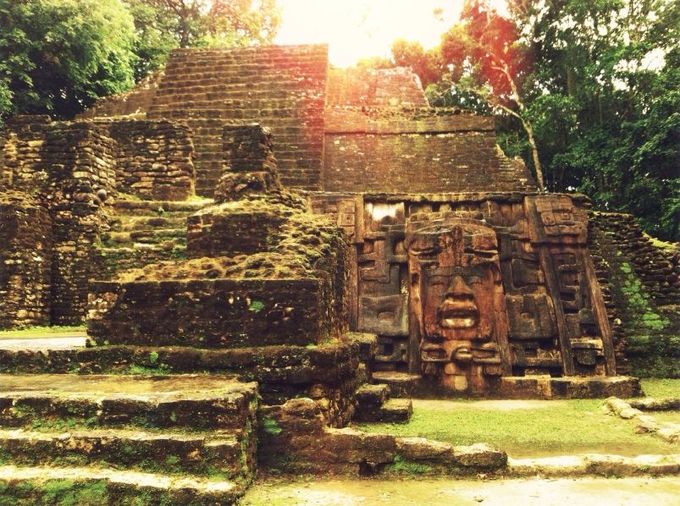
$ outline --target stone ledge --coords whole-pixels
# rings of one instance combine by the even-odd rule
[[[240,429],[254,418],[258,395],[257,384],[237,382],[233,377],[190,375],[145,377],[141,376],[120,376],[98,375],[85,376],[48,374],[44,375],[0,375],[1,392],[0,397],[0,425],[8,427],[29,427],[38,420],[58,421],[68,419],[81,425],[97,427],[112,427],[128,425],[163,428],[178,427],[197,429]]]
[[[502,451],[482,443],[469,446],[454,446],[421,438],[401,438],[386,434],[365,433],[350,427],[339,429],[326,428],[318,408],[311,399],[294,399],[282,405],[263,407],[260,412],[260,428],[259,461],[262,468],[271,472],[351,475],[402,474],[415,465],[425,470],[426,474],[462,475],[502,471],[506,467],[507,455]]]
[[[0,484],[3,490],[3,498],[13,498],[27,500],[33,499],[36,504],[44,504],[46,499],[53,501],[60,490],[70,500],[77,499],[82,489],[84,499],[100,499],[102,504],[134,504],[142,498],[145,504],[162,504],[170,506],[200,506],[208,504],[230,505],[235,503],[245,490],[234,482],[179,477],[169,475],[107,469],[73,467],[69,468],[2,466],[0,470]]]
[[[97,344],[123,344],[161,346],[192,346],[202,348],[227,348],[283,344],[304,345],[317,344],[330,336],[330,326],[325,317],[327,311],[323,304],[329,303],[323,280],[308,278],[304,279],[198,279],[182,281],[150,281],[119,283],[98,281],[90,284],[88,332]]]
[[[555,477],[578,476],[590,476],[594,475],[607,477],[640,476],[656,476],[668,474],[680,474],[680,454],[668,455],[644,455],[633,457],[626,457],[615,455],[606,455],[592,454],[580,456],[565,456],[519,459],[509,459],[506,477],[523,477],[536,476]]]
[[[333,343],[312,347],[290,346],[286,345],[218,350],[183,347],[105,346],[89,348],[37,350],[0,350],[0,373],[28,374],[45,373],[64,373],[93,374],[134,372],[135,368],[158,374],[208,373],[233,375],[241,381],[259,381],[265,389],[271,384],[285,383],[291,386],[319,383],[345,381],[354,377],[358,366],[358,351],[356,345],[347,343]]]
[[[603,398],[613,395],[624,397],[633,397],[641,395],[640,379],[626,376],[567,377],[554,378],[547,376],[513,376],[503,377],[498,388],[490,391],[483,398],[496,399],[580,399]],[[440,388],[436,384],[421,376],[405,373],[385,371],[372,373],[374,380],[388,384],[396,397],[408,397],[428,399],[437,398],[468,398]]]
[[[676,423],[659,423],[654,417],[644,413],[639,409],[634,408],[627,402],[616,397],[609,397],[605,403],[605,407],[612,413],[626,420],[632,420],[637,424],[635,429],[637,433],[652,433],[670,443],[676,443],[680,442],[680,424]],[[645,405],[655,405],[650,402]],[[636,405],[641,405],[641,402]]]

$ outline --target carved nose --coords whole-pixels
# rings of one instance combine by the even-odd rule
[[[461,276],[455,276],[451,282],[447,292],[447,296],[450,297],[460,299],[474,299],[474,294],[471,288],[467,284]]]

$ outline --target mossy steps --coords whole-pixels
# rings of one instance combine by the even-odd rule
[[[0,376],[0,423],[4,426],[22,427],[39,418],[53,419],[72,418],[99,427],[112,427],[129,424],[145,427],[182,427],[198,429],[240,429],[255,416],[250,412],[249,405],[255,401],[257,389],[255,385],[238,382],[229,377],[192,375],[151,377],[94,375],[90,376],[60,375]]]
[[[232,504],[243,492],[255,474],[258,395],[256,384],[239,382],[230,376],[179,375],[170,376],[33,374],[29,375],[0,375],[0,467],[0,495],[0,505],[45,504],[140,504],[186,505]]]
[[[111,227],[109,231],[103,234],[99,250],[99,259],[104,277],[111,277],[122,270],[138,267],[164,260],[186,259],[186,223],[187,217],[213,201],[209,200],[183,201],[151,201],[119,200],[114,205],[115,214],[110,221]]]
[[[234,504],[244,492],[242,487],[233,482],[196,478],[170,476],[162,474],[87,467],[74,467],[66,468],[5,466],[0,468],[0,506],[23,506],[60,505],[67,506],[134,505],[193,506],[226,505]]]
[[[413,410],[411,399],[390,399],[390,387],[385,384],[364,384],[356,391],[357,408],[355,413],[354,420],[358,422],[375,422],[398,423],[405,423],[410,420]]]
[[[248,474],[252,471],[252,456],[247,453],[247,435],[240,433],[215,433],[211,432],[189,433],[174,431],[153,432],[136,429],[70,429],[66,431],[43,431],[40,426],[36,430],[14,429],[0,429],[0,464],[10,462],[15,465],[28,466],[80,465],[85,466],[95,465],[123,469],[171,474],[183,474],[211,477],[219,476],[231,480],[249,480]],[[243,463],[251,464],[241,469]]]

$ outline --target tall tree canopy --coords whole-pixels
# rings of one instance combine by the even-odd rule
[[[70,117],[100,96],[120,92],[133,84],[133,64],[135,56],[132,50],[135,35],[132,16],[118,0],[34,0],[23,2],[12,0],[0,0],[0,114],[13,112],[50,114],[56,117]]]
[[[549,170],[550,187],[556,189],[576,188],[589,194],[600,208],[629,211],[637,215],[650,232],[677,241],[680,216],[680,64],[680,3],[672,0],[563,0],[542,5],[512,4],[518,25],[523,26],[526,43],[532,47],[536,58],[531,113],[537,128],[539,145]]]
[[[452,26],[435,50],[425,51],[416,44],[400,41],[393,45],[393,63],[411,66],[428,86],[428,97],[434,105],[461,106],[484,113],[497,113],[499,142],[509,154],[522,154],[548,188],[555,191],[578,190],[589,194],[598,208],[635,213],[649,232],[674,241],[680,240],[680,23],[680,3],[674,0],[509,0],[509,15],[500,15],[484,0],[468,0],[459,21]]]

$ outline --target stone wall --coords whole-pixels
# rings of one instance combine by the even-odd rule
[[[4,181],[6,185],[31,191],[41,186],[49,179],[59,178],[64,166],[74,166],[85,167],[84,171],[78,171],[76,178],[89,178],[91,188],[95,193],[101,189],[108,192],[119,191],[144,199],[183,200],[194,194],[193,145],[187,127],[165,121],[131,120],[127,119],[67,122],[52,122],[48,116],[20,116],[8,122],[7,131],[0,147],[0,181]],[[105,177],[100,173],[103,169],[109,174]],[[107,179],[113,170],[114,180]]]
[[[97,122],[107,129],[108,134],[115,142],[113,155],[116,161],[116,182],[118,191],[148,200],[183,200],[194,195],[194,185],[193,144],[188,127],[166,121],[128,120],[123,119],[116,121]]]
[[[452,110],[421,109],[411,110],[403,109],[373,110],[345,107],[327,109],[323,186],[326,191],[379,192],[420,192],[525,191],[536,187],[525,165],[513,163],[497,150],[493,118],[458,114]]]
[[[50,324],[50,282],[52,262],[52,230],[50,217],[48,211],[34,199],[20,192],[2,191],[0,195],[0,259],[0,328],[8,328]]]
[[[99,233],[106,225],[104,209],[105,203],[116,194],[114,160],[112,156],[113,142],[99,127],[90,123],[53,123],[46,117],[20,117],[9,123],[3,148],[4,155],[0,169],[4,174],[3,180],[8,187],[31,194],[49,211],[52,239],[52,264],[50,270],[50,283],[43,288],[50,291],[50,323],[74,324],[82,322],[87,300],[87,280],[95,274],[92,259]]]
[[[597,260],[599,279],[608,300],[608,312],[619,346],[620,363],[634,374],[643,376],[680,377],[680,317],[676,308],[680,297],[680,253],[677,246],[657,242],[643,233],[633,216],[627,214],[595,212],[591,216],[591,239],[590,246]]]
[[[128,344],[161,346],[180,345],[208,348],[221,348],[283,344],[310,345],[330,337],[333,331],[325,309],[334,302],[319,280],[310,279],[290,280],[235,280],[231,279],[205,280],[194,279],[182,281],[138,282],[130,283],[96,282],[92,284],[87,332],[100,344]]]
[[[222,129],[225,123],[238,124],[257,122],[272,129],[276,142],[276,151],[282,181],[288,186],[309,189],[319,189],[323,147],[324,109],[327,69],[327,46],[279,46],[217,50],[181,49],[173,52],[168,62],[165,73],[148,114],[149,118],[161,118],[186,121],[193,131],[196,150],[197,194],[211,196],[222,170]]]
[[[407,107],[427,107],[428,103],[418,76],[408,68],[373,69],[352,67],[348,69],[330,69],[328,77],[327,100],[327,106],[332,107],[336,106],[369,107],[369,108],[402,106]]]

